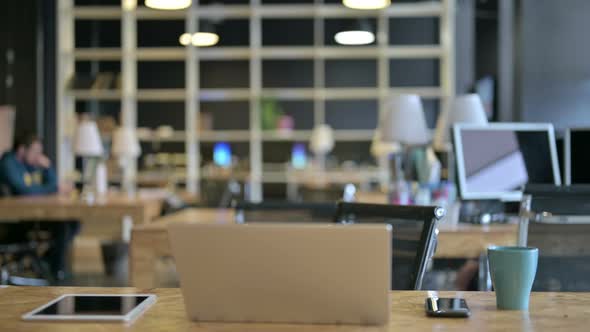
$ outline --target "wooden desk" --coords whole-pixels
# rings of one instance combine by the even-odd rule
[[[110,240],[119,238],[128,241],[132,224],[143,224],[151,221],[161,213],[163,198],[153,197],[131,198],[121,194],[109,193],[104,200],[99,200],[93,204],[87,204],[74,197],[68,196],[13,197],[0,199],[0,222],[7,221],[19,221],[23,220],[45,222],[66,221],[77,220],[84,224],[80,235],[75,239],[72,262],[74,271],[84,271],[101,272],[103,266],[100,256],[100,240],[106,239]]]
[[[516,224],[503,224],[485,225],[463,224],[458,224],[453,226],[441,225],[439,228],[438,243],[435,258],[476,258],[487,249],[491,245],[511,246],[516,245],[517,241],[518,230]]]
[[[152,224],[134,227],[132,233],[130,259],[130,270],[131,284],[137,287],[155,287],[154,265],[159,257],[171,256],[171,251],[168,242],[167,225],[172,222],[224,223],[232,223],[234,219],[233,209],[188,209],[172,215],[157,219]],[[461,224],[454,227],[444,227],[440,229],[438,245],[435,258],[477,258],[489,245],[516,245],[517,229],[516,225],[503,225],[483,226],[467,224]]]
[[[162,199],[154,199],[130,198],[125,195],[117,194],[109,194],[103,199],[99,199],[93,204],[88,204],[74,197],[53,195],[47,196],[37,196],[0,198],[0,221],[28,220],[43,221],[59,221],[78,220],[83,222],[87,220],[121,220],[125,217],[131,217],[134,223],[147,223],[160,214],[162,203]]]
[[[590,293],[532,293],[530,311],[498,311],[495,307],[495,294],[490,292],[439,292],[438,296],[461,296],[466,298],[473,315],[467,319],[429,318],[424,314],[424,302],[427,292],[421,291],[392,292],[392,313],[390,323],[384,326],[321,325],[264,324],[258,323],[198,323],[189,321],[186,315],[182,297],[178,289],[159,289],[145,290],[129,288],[84,288],[8,287],[0,290],[0,330],[15,332],[54,332],[83,331],[87,332],[102,331],[116,332],[121,331],[139,331],[143,332],[160,331],[258,331],[262,332],[329,331],[355,332],[370,331],[390,332],[407,331],[538,331],[588,331],[587,321],[590,314]],[[25,322],[20,319],[21,315],[64,293],[132,293],[135,292],[155,293],[158,297],[157,302],[131,326],[115,323]]]

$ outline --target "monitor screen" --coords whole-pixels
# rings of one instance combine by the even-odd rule
[[[590,153],[588,153],[588,148],[590,141],[590,129],[584,130],[580,129],[578,130],[571,130],[569,133],[569,154],[570,180],[568,184],[590,184]]]
[[[553,130],[551,125],[513,124],[502,123],[485,126],[463,125],[455,125],[455,147],[457,154],[457,164],[459,184],[462,199],[520,199],[522,187],[528,183],[560,184],[561,180],[559,175]]]
[[[214,145],[213,154],[213,159],[216,166],[227,168],[231,166],[232,160],[231,148],[229,144],[221,142]]]

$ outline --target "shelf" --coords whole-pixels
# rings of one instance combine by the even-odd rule
[[[262,89],[261,94],[263,97],[274,98],[281,100],[311,100],[315,99],[322,100],[355,100],[376,99],[380,97],[380,90],[376,87],[365,88],[365,87],[353,88],[325,88],[321,89],[307,88],[291,88],[269,89],[271,88]],[[416,94],[424,98],[442,98],[442,90],[438,87],[401,87],[399,88],[391,88],[385,93],[394,94]]]
[[[250,130],[215,130],[213,131],[205,131],[201,133],[197,137],[203,142],[217,142],[221,141],[236,142],[248,142],[250,139]]]
[[[200,142],[216,142],[220,141],[237,142],[249,142],[251,134],[249,130],[212,130],[202,132],[197,135]],[[307,141],[311,138],[312,130],[295,130],[291,131],[262,131],[262,140],[269,142],[292,141]],[[336,141],[371,141],[375,130],[334,130],[334,137]],[[186,133],[183,131],[175,131],[171,137],[165,138],[158,138],[154,136],[140,136],[139,139],[146,142],[158,141],[167,142],[184,142],[186,139]]]
[[[318,16],[329,18],[352,17],[375,17],[383,14],[388,17],[436,17],[442,15],[442,6],[440,2],[434,1],[427,1],[414,3],[395,3],[385,10],[358,10],[350,9],[338,4],[324,4],[320,5],[306,4],[273,5],[267,4],[261,5],[254,8],[259,15],[264,18],[279,18],[283,19],[302,18],[311,18]],[[231,19],[248,19],[252,16],[253,8],[249,5],[210,5],[208,6],[198,6],[194,9],[199,17]],[[75,19],[94,20],[116,20],[121,18],[122,12],[120,6],[76,6],[73,12]],[[144,7],[138,7],[136,11],[138,19],[149,20],[184,20],[187,15],[187,10],[155,10]]]
[[[250,89],[229,88],[231,89],[203,89],[199,90],[200,94],[200,101],[226,101],[249,100],[250,96]],[[185,89],[139,89],[137,95],[137,101],[185,101],[187,97],[187,93]]]
[[[326,88],[322,89],[306,88],[267,88],[261,90],[261,97],[268,98],[275,98],[279,100],[357,100],[376,99],[380,97],[380,90],[376,87],[372,88]],[[237,101],[247,101],[252,97],[250,89],[245,88],[234,88],[230,89],[200,89],[200,101],[204,102]],[[152,101],[156,102],[167,101],[185,101],[187,97],[185,89],[142,89],[137,91],[137,101]],[[79,100],[118,101],[122,98],[119,90],[69,90],[70,95]],[[439,87],[400,87],[387,90],[390,95],[397,94],[417,94],[424,98],[443,98],[442,91]]]
[[[260,50],[260,56],[264,59],[313,59],[317,58],[322,59],[359,59],[376,58],[382,55],[392,59],[400,59],[439,58],[442,54],[442,48],[438,45],[414,45],[412,46],[389,46],[384,49],[374,46],[360,46],[356,47],[344,46],[303,47],[272,47],[262,46]]]
[[[374,130],[334,130],[334,136],[336,141],[372,141],[374,134]]]
[[[411,46],[390,46],[382,50],[376,46],[351,47],[347,46],[301,47],[271,47],[261,46],[260,55],[263,60],[290,59],[359,59],[376,58],[383,55],[391,59],[410,59],[439,58],[442,54],[442,48],[438,45],[415,45]],[[136,55],[138,61],[185,61],[187,56],[185,47],[145,47],[137,49]],[[252,56],[249,47],[212,47],[204,49],[198,49],[198,58],[202,60],[248,60]],[[121,61],[122,52],[120,48],[76,48],[73,55],[77,61]]]
[[[249,141],[250,137],[250,132],[247,130],[213,130],[211,131],[205,131],[197,134],[198,139],[203,142],[215,142],[219,141],[238,142],[245,142]],[[173,135],[170,137],[162,139],[152,135],[150,136],[141,136],[138,138],[142,141],[149,142],[163,141],[168,142],[185,142],[186,138],[186,131],[175,131]]]
[[[108,101],[121,101],[121,94],[119,90],[68,90],[68,94],[78,100],[87,100]]]
[[[74,51],[74,56],[75,60],[80,61],[91,61],[95,60],[108,61],[120,61],[122,56],[121,48],[76,48]]]
[[[335,184],[360,183],[369,181],[371,179],[377,179],[380,175],[377,170],[361,170],[337,171],[330,171],[314,174],[322,177],[322,181],[329,183]],[[309,175],[308,171],[292,171],[291,177],[286,170],[262,171],[262,183],[268,183],[283,184],[290,183],[300,183],[309,182]],[[166,172],[140,171],[137,175],[138,181],[159,182],[166,182],[172,178],[178,181],[186,181],[186,174],[182,172],[176,172],[172,173]],[[225,180],[234,179],[240,181],[247,181],[250,175],[249,171],[232,171],[231,176],[228,174],[219,174],[203,172],[201,178],[209,180]],[[114,182],[120,181],[117,177],[112,177],[109,181]]]
[[[184,142],[186,138],[186,135],[184,131],[175,131],[172,135],[172,136],[164,138],[159,138],[152,134],[153,135],[144,135],[138,134],[138,139],[143,142]]]
[[[313,130],[295,130],[290,132],[270,131],[263,131],[262,137],[263,141],[309,141]],[[374,134],[374,130],[346,130],[336,129],[334,132],[334,139],[337,141],[371,141]]]
[[[203,101],[246,101],[250,99],[251,93],[248,88],[234,88],[230,89],[200,89],[200,100]]]
[[[140,89],[137,93],[137,101],[152,101],[156,102],[167,101],[185,101],[187,97],[186,89]],[[250,96],[250,89],[200,89],[200,101],[226,101],[249,100]],[[121,94],[120,90],[69,90],[69,94],[73,97],[78,100],[116,101],[121,101]]]
[[[311,135],[311,130],[301,130],[283,131],[267,130],[263,130],[262,133],[262,140],[269,142],[292,141],[308,141]]]

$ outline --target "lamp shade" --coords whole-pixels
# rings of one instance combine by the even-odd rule
[[[112,148],[112,153],[116,156],[120,157],[133,158],[137,158],[141,153],[141,148],[135,130],[131,128],[120,127],[113,133]]]
[[[180,45],[187,46],[191,44],[198,47],[208,47],[216,45],[219,42],[220,38],[216,31],[215,26],[211,21],[201,20],[200,23],[199,31],[191,35],[190,33],[183,33],[179,38]]]
[[[101,157],[104,151],[100,135],[96,122],[89,120],[82,120],[79,124],[77,128],[74,151],[78,156],[87,157]]]
[[[484,125],[488,123],[484,108],[479,95],[475,94],[466,94],[455,98],[453,103],[451,117],[450,115],[451,124],[459,123],[463,123],[482,124]]]
[[[333,148],[335,143],[333,130],[329,125],[321,124],[323,125],[316,126],[313,131],[311,137],[310,147],[311,151],[315,154],[325,154],[330,152]]]
[[[408,145],[422,145],[427,143],[429,139],[428,131],[424,113],[420,97],[417,95],[401,94],[393,97],[390,102],[389,108],[385,114],[382,122],[381,133],[383,142],[395,142]]]
[[[455,98],[447,114],[443,114],[438,118],[433,145],[436,150],[446,150],[449,143],[449,132],[452,125],[459,123],[465,123],[486,125],[488,122],[484,107],[478,94],[465,94]]]
[[[343,4],[347,7],[355,9],[365,9],[363,10],[379,9],[387,7],[391,4],[391,0],[342,0]]]
[[[184,9],[190,6],[193,0],[146,0],[145,5],[150,8],[162,10],[175,10]]]
[[[368,20],[364,19],[365,20],[355,20],[352,25],[344,27],[342,31],[335,34],[334,38],[337,43],[343,45],[365,45],[372,44],[375,40],[375,35]]]

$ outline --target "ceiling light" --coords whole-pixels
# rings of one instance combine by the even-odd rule
[[[219,36],[215,33],[211,32],[198,32],[192,35],[192,43],[194,46],[205,47],[212,46],[217,44],[219,40]]]
[[[347,7],[355,9],[371,10],[372,9],[381,9],[387,7],[391,4],[391,0],[342,0],[343,4]]]
[[[137,1],[135,0],[123,0],[122,3],[122,9],[128,11],[135,10],[137,6]]]
[[[183,33],[179,38],[180,45],[187,46],[191,43],[192,39],[191,34],[189,33]]]
[[[365,45],[373,43],[375,40],[375,36],[372,32],[368,31],[344,31],[336,33],[335,38],[336,43],[343,45]]]
[[[334,38],[337,43],[343,45],[365,45],[373,43],[375,40],[375,35],[372,31],[370,24],[367,20],[356,20],[352,25],[335,34]]]
[[[189,46],[192,42],[192,45],[200,47],[207,47],[216,45],[219,41],[219,35],[213,32],[198,32],[192,35],[189,33],[183,33],[179,38],[179,43],[184,46]]]
[[[150,8],[164,10],[174,10],[185,9],[191,5],[192,0],[145,0],[145,5]]]
[[[182,34],[179,38],[180,45],[186,46],[192,43],[192,45],[200,47],[207,47],[216,45],[219,42],[220,38],[216,32],[215,25],[211,21],[207,20],[201,20],[199,23],[199,31],[193,34],[187,33]]]

